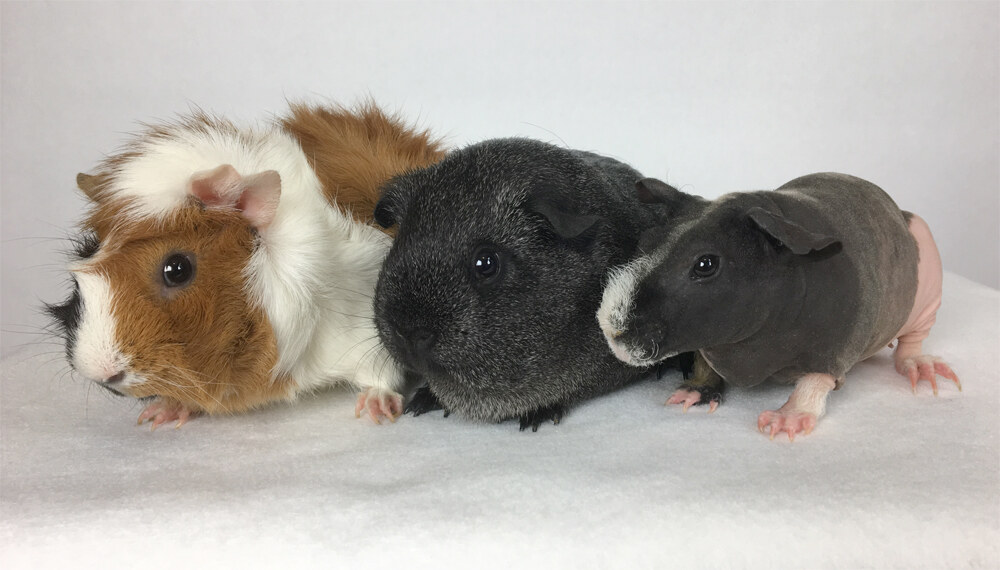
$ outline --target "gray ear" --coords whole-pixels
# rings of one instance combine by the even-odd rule
[[[664,182],[654,178],[645,178],[636,182],[636,194],[640,203],[662,203],[671,204],[680,201],[683,195],[680,191]]]
[[[413,188],[418,186],[414,181],[415,174],[396,176],[382,187],[382,194],[374,209],[373,216],[374,221],[380,226],[387,229],[400,222],[403,218],[412,198]]]
[[[818,252],[830,247],[840,248],[841,242],[835,237],[809,231],[796,223],[780,215],[759,207],[753,207],[748,210],[747,217],[762,231],[797,255],[805,255],[814,251]]]
[[[546,187],[534,191],[527,201],[528,210],[538,213],[545,218],[560,237],[568,239],[577,237],[596,224],[601,217],[594,215],[589,215],[578,212],[573,201],[561,195],[552,188]]]

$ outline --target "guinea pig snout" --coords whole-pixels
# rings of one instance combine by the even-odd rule
[[[429,358],[437,340],[437,334],[429,329],[419,327],[403,333],[397,333],[403,343],[405,348],[411,355],[424,359]]]
[[[413,329],[403,330],[394,330],[394,336],[396,337],[397,355],[406,365],[417,370],[427,370],[434,363],[433,350],[438,340],[438,333],[426,328],[418,327]]]
[[[429,353],[435,344],[438,336],[434,332],[424,328],[417,328],[410,333],[408,340],[412,349],[419,352],[425,353]]]

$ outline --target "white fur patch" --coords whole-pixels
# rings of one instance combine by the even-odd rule
[[[836,387],[836,380],[833,376],[823,373],[811,373],[803,376],[797,380],[793,392],[781,410],[786,410],[811,414],[818,418],[824,415],[828,393]]]
[[[636,352],[635,348],[627,346],[618,339],[627,328],[634,308],[634,298],[639,281],[648,274],[655,265],[650,257],[643,256],[625,265],[614,268],[611,272],[603,293],[602,302],[597,314],[597,320],[611,349],[619,360],[635,366],[647,365],[646,358]]]
[[[122,352],[117,343],[115,322],[111,312],[112,294],[108,281],[104,276],[83,272],[76,272],[75,277],[79,286],[82,305],[81,318],[76,332],[76,341],[73,351],[73,367],[84,376],[94,381],[103,381],[120,372],[125,372],[129,365],[129,358]]]

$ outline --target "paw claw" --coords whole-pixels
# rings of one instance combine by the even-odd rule
[[[917,383],[921,380],[927,380],[930,384],[934,395],[939,395],[937,376],[941,376],[954,382],[960,392],[962,389],[961,382],[949,365],[936,356],[925,355],[897,359],[896,367],[898,372],[904,375],[909,379],[913,393],[916,394]]]

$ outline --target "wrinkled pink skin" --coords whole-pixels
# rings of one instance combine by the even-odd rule
[[[938,357],[922,354],[922,341],[927,338],[936,318],[936,312],[941,303],[942,293],[942,265],[935,243],[926,222],[914,214],[910,222],[910,230],[917,242],[920,255],[918,266],[918,286],[914,306],[906,323],[897,336],[898,344],[894,354],[895,365],[897,372],[909,378],[914,394],[919,380],[928,380],[936,396],[938,392],[936,376],[940,375],[953,381],[961,390],[961,384],[957,376],[945,362]]]
[[[914,305],[907,321],[895,337],[899,340],[894,355],[896,371],[909,379],[915,394],[918,380],[928,380],[936,396],[938,392],[936,379],[938,375],[950,379],[961,389],[959,378],[944,361],[938,357],[922,354],[922,342],[929,334],[942,298],[942,265],[938,251],[926,222],[914,214],[909,222],[909,230],[917,242],[919,255],[918,270],[918,285]],[[765,411],[758,417],[758,429],[773,438],[777,433],[786,432],[791,441],[799,433],[810,433],[825,410],[826,397],[842,380],[827,374],[809,374],[797,380],[795,389],[785,405],[774,411]],[[882,347],[874,347],[876,352]]]

